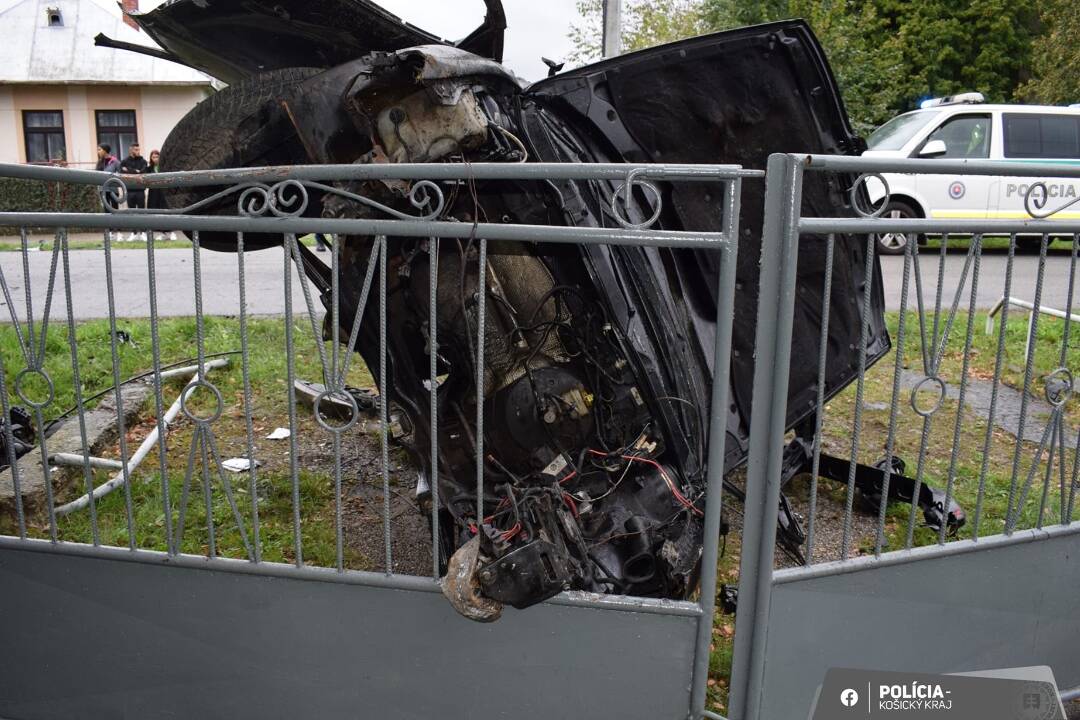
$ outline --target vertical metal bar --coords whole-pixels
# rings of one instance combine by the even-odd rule
[[[1066,509],[1064,524],[1071,524],[1078,482],[1080,479],[1080,431],[1078,431],[1077,440],[1073,447],[1074,459],[1068,501]]]
[[[296,399],[295,388],[295,354],[293,330],[292,281],[293,264],[290,249],[295,240],[295,235],[287,235],[284,258],[285,331],[287,365],[288,409],[290,434],[289,438],[290,448],[289,460],[292,491],[295,564],[299,567],[303,566],[301,527],[301,512],[299,482],[298,456]]]
[[[114,396],[117,412],[117,428],[124,492],[129,549],[134,550],[137,544],[135,530],[128,463],[129,459],[126,435],[125,410],[123,406],[119,351],[117,338],[115,292],[112,263],[112,233],[107,230],[104,234],[104,246],[107,298],[109,310],[110,342]],[[94,502],[91,496],[90,501],[92,507]]]
[[[100,533],[97,514],[96,500],[93,495],[94,485],[94,475],[90,465],[84,405],[83,401],[74,316],[68,240],[66,232],[62,228],[56,232],[54,240],[60,247],[63,261],[64,283],[67,317],[68,342],[72,372],[72,384],[79,425],[84,483],[88,496],[92,543],[96,546],[100,545]],[[51,485],[51,470],[48,465],[42,465],[49,485]],[[112,339],[115,349],[115,334]],[[132,527],[128,524],[129,536]],[[122,407],[117,411],[122,414]],[[47,332],[43,326],[42,333]],[[43,353],[40,360],[44,361]]]
[[[485,334],[486,310],[487,239],[479,239],[477,299],[478,320],[476,354],[476,402],[477,406],[476,437],[476,467],[477,501],[476,520],[478,528],[482,525],[484,514],[484,424],[483,420],[484,396]]]
[[[349,372],[351,360],[354,355],[360,327],[370,292],[376,266],[376,259],[381,247],[377,239],[372,245],[367,264],[365,276],[357,305],[344,359],[341,372],[340,382],[343,386]]]
[[[215,524],[213,517],[213,499],[209,468],[208,438],[210,431],[207,423],[198,422],[196,432],[198,439],[201,464],[201,473],[205,510],[207,517],[208,545],[208,557],[213,558],[217,557]]]
[[[753,393],[755,408],[751,423],[742,553],[740,561],[740,592],[728,714],[737,720],[751,720],[759,715],[767,633],[767,618],[772,586],[772,573],[786,416],[798,246],[803,167],[801,161],[792,155],[774,154],[769,157],[766,179],[766,194],[761,259]]]
[[[1065,367],[1067,362],[1067,353],[1070,337],[1075,284],[1075,277],[1077,265],[1078,253],[1078,243],[1073,241],[1071,250],[1069,277],[1064,321],[1063,336],[1059,361],[1059,367]]]
[[[237,233],[237,251],[239,294],[239,324],[241,339],[242,378],[243,390],[247,456],[252,461],[248,472],[252,519],[252,558],[255,563],[261,562],[261,543],[258,505],[257,472],[254,450],[253,407],[250,377],[250,359],[247,316],[245,259],[244,233]]]
[[[158,438],[158,445],[161,489],[167,551],[174,556],[179,550],[179,542],[174,540],[172,526],[171,493],[167,467],[167,453],[166,426],[164,420],[165,409],[163,400],[161,370],[155,259],[155,235],[151,232],[146,242],[149,294],[151,341],[153,373],[153,387]]]
[[[1066,505],[1067,451],[1065,436],[1064,420],[1058,423],[1058,435],[1060,451],[1059,472],[1059,523],[1064,525],[1067,511]]]
[[[700,717],[705,710],[716,588],[720,530],[723,505],[723,488],[726,426],[730,377],[732,328],[733,324],[741,190],[741,179],[732,179],[725,182],[724,231],[723,245],[718,251],[721,260],[718,278],[716,331],[713,361],[713,379],[710,417],[704,535],[701,566],[700,597],[701,614],[698,621],[691,699],[691,717]]]
[[[331,251],[331,269],[332,273],[331,304],[332,343],[330,376],[327,382],[327,389],[344,392],[345,378],[338,373],[340,349],[340,289],[339,284],[340,262],[340,243],[335,236]],[[341,432],[334,429],[332,436],[334,464],[335,512],[335,536],[336,566],[339,573],[344,571],[342,492]],[[320,342],[320,338],[315,338],[316,342]]]
[[[431,426],[430,431],[430,484],[432,515],[432,544],[433,578],[438,580],[440,576],[439,480],[438,413],[437,358],[438,353],[437,316],[437,299],[439,256],[439,238],[431,237],[429,242],[429,369]]]
[[[28,254],[28,238],[26,228],[22,226],[20,230],[21,248],[21,256],[23,267],[24,293],[27,312],[26,318],[27,328],[27,344],[29,351],[27,356],[28,362],[31,367],[39,368],[41,364],[37,359],[35,337],[31,281]],[[54,264],[59,251],[58,247],[54,240],[53,256]],[[47,297],[51,297],[51,288]]]
[[[950,507],[957,474],[957,467],[962,436],[961,432],[963,425],[965,404],[975,321],[977,295],[980,267],[982,235],[974,235],[969,248],[969,256],[973,261],[970,297],[961,372],[960,385],[958,393],[956,417],[945,494],[944,509]],[[942,522],[939,531],[938,543],[944,545],[948,528],[948,522]],[[958,299],[963,286],[963,276],[957,290]],[[940,351],[942,356],[945,351],[944,339]],[[917,498],[912,499],[917,503]]]
[[[886,468],[883,474],[881,497],[878,513],[878,524],[875,542],[875,555],[879,557],[884,546],[885,521],[892,475],[896,436],[896,430],[900,401],[901,384],[906,337],[908,302],[913,254],[912,247],[914,243],[909,242],[905,244],[899,316],[894,363],[893,383],[890,404],[890,412],[885,455]]]
[[[40,452],[40,463],[44,473],[50,540],[54,543],[58,542],[58,535],[56,518],[54,493],[52,487],[52,475],[49,465],[49,457],[44,429],[45,425],[43,413],[40,405],[34,404],[35,423],[38,429]]]
[[[1008,535],[1012,533],[1016,521],[1020,514],[1020,508],[1016,509],[1016,519],[1013,518],[1018,476],[1023,448],[1025,427],[1033,372],[1035,343],[1031,342],[1033,336],[1037,334],[1039,311],[1041,304],[1048,243],[1048,236],[1043,234],[1040,249],[1040,255],[1033,304],[1034,308],[1030,322],[1028,337],[1028,346],[1025,351],[1025,369],[1023,391],[1017,430],[1017,437],[1013,457],[1011,478],[1004,532]],[[1002,327],[1003,334],[1005,330],[1003,314]]]
[[[384,572],[388,575],[393,573],[392,559],[390,482],[389,473],[389,395],[387,363],[387,238],[383,235],[379,240],[381,247],[379,255],[379,350],[380,356],[379,365],[381,460],[381,468],[383,495],[383,520],[385,563]]]
[[[861,439],[863,403],[867,357],[867,346],[869,342],[869,333],[876,241],[875,234],[868,234],[866,244],[866,256],[863,285],[863,305],[861,315],[860,345],[858,355],[858,369],[851,450],[842,535],[841,559],[846,560],[849,555],[855,484],[855,474]]]
[[[1005,335],[1009,304],[1005,301],[1000,308],[1000,330],[996,349],[995,366],[991,390],[991,394],[987,418],[986,432],[983,446],[982,461],[978,481],[978,488],[972,528],[972,538],[978,540],[984,500],[986,480],[989,469],[990,450],[993,440],[993,433],[997,402],[1005,352]],[[1016,245],[1016,235],[1010,237],[1004,283],[1003,296],[1006,300],[1010,296],[1012,284],[1012,276]]]
[[[11,424],[8,420],[10,416],[10,405],[6,377],[6,369],[2,354],[0,354],[0,410],[5,421],[3,425],[4,438],[7,450],[7,461],[11,471],[19,539],[26,539],[26,531],[25,514],[21,491],[20,473],[14,447],[14,439]],[[0,283],[3,283],[2,277]]]
[[[1050,432],[1050,445],[1048,450],[1039,509],[1036,526],[1040,530],[1043,526],[1043,521],[1048,500],[1049,488],[1053,474],[1054,462],[1059,439],[1061,435],[1060,413],[1055,413]],[[1063,457],[1059,464],[1063,466]]]
[[[193,281],[196,322],[197,379],[201,382],[205,380],[206,370],[204,366],[205,362],[204,322],[200,257],[201,253],[199,231],[193,231],[192,236],[193,268]]]
[[[196,318],[196,327],[197,381],[201,382],[205,381],[205,335],[201,275],[201,251],[199,231],[193,231],[192,236],[193,268],[193,282]],[[208,533],[208,556],[212,558],[216,557],[216,535],[213,516],[212,489],[209,471],[209,460],[207,444],[207,437],[211,431],[208,423],[196,422],[200,443],[200,458],[202,465],[201,472]]]
[[[813,443],[809,496],[808,519],[805,564],[809,567],[813,562],[813,554],[815,539],[818,483],[823,428],[826,365],[828,353],[828,334],[831,310],[831,297],[836,235],[831,233],[826,240],[826,253],[824,285],[822,303],[822,318],[819,339],[819,369],[817,381],[817,393],[815,405],[815,427]]]

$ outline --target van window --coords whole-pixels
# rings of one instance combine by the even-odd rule
[[[1003,115],[1004,125],[1004,155],[1008,158],[1033,158],[1080,159],[1080,117],[1068,115],[1043,115],[1007,113]]]
[[[945,122],[928,136],[926,143],[935,140],[943,141],[947,149],[945,154],[935,156],[939,158],[989,158],[991,120],[988,114],[956,115]]]

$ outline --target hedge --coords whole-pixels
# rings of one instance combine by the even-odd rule
[[[102,208],[97,186],[13,178],[0,178],[0,212],[100,212]],[[6,235],[18,234],[18,227],[0,226],[0,234]],[[31,231],[43,230],[39,228],[31,228]]]

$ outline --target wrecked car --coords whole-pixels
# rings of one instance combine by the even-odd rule
[[[445,568],[459,549],[468,546],[483,597],[522,608],[569,589],[686,599],[696,588],[702,549],[708,406],[712,384],[718,260],[711,250],[493,242],[488,245],[484,297],[478,296],[478,242],[443,240],[438,245],[437,344],[428,343],[428,240],[392,238],[388,244],[388,383],[380,391],[395,420],[394,442],[410,452],[426,489],[430,475],[429,362],[434,351],[438,368],[439,496],[439,559]],[[163,146],[163,171],[297,164],[501,162],[711,162],[762,168],[772,152],[858,154],[866,147],[849,122],[821,46],[803,21],[786,21],[714,34],[613,58],[526,84],[501,64],[505,18],[499,0],[488,0],[485,23],[461,42],[450,43],[400,21],[366,0],[284,0],[271,4],[176,0],[133,19],[164,49],[155,53],[204,71],[231,84],[184,117]],[[444,219],[584,227],[617,226],[612,200],[617,181],[456,181],[442,183]],[[866,237],[836,237],[825,395],[831,397],[857,378],[863,287],[871,283],[868,364],[890,350],[879,268],[866,277]],[[743,184],[725,474],[747,461],[764,182]],[[800,249],[787,425],[795,434],[785,453],[784,482],[808,470],[812,444],[826,244],[805,236]],[[625,205],[631,223],[659,214],[655,227],[673,230],[720,230],[723,218],[718,185],[658,182],[660,198],[638,189]],[[348,338],[375,237],[342,236],[340,336]],[[809,215],[849,216],[851,177],[814,172],[806,177],[803,202]],[[962,523],[962,509],[943,506],[942,494],[894,475],[889,495],[919,504],[929,525]],[[343,190],[407,211],[413,187],[402,180],[339,183]],[[385,218],[376,208],[314,193],[305,213],[322,217]],[[355,349],[379,378],[378,307],[368,302]],[[778,510],[778,540],[794,555],[803,541],[799,520],[784,500]],[[476,403],[484,414],[483,514],[476,517]],[[305,270],[329,307],[329,268],[303,246]],[[880,492],[883,470],[858,464],[856,482],[866,497]],[[168,206],[183,209],[213,194],[211,188],[168,191]],[[235,252],[234,234],[202,232],[203,247]],[[825,456],[821,474],[847,482],[849,461]],[[481,308],[487,317],[480,388],[475,333]],[[244,235],[247,249],[282,244],[281,235]],[[234,200],[198,212],[236,213]]]

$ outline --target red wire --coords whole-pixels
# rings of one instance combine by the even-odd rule
[[[678,502],[686,508],[699,516],[703,516],[703,512],[687,499],[677,488],[674,483],[661,465],[653,460],[644,457],[628,455],[621,455],[622,459],[629,461],[643,462],[657,468],[669,489]],[[588,449],[591,454],[608,457],[609,453],[605,453],[592,449]]]

